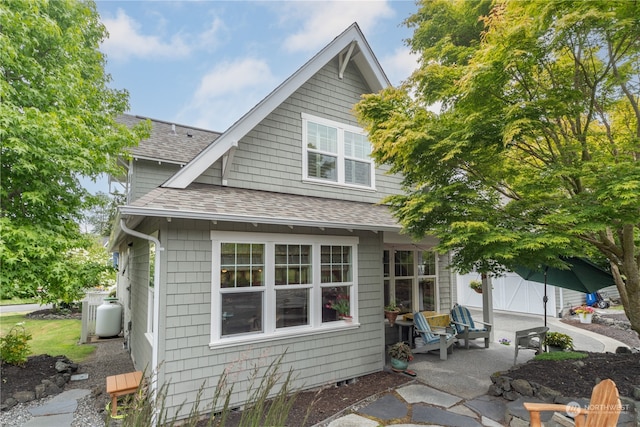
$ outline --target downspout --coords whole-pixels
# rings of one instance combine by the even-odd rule
[[[152,401],[155,402],[157,395],[158,373],[158,356],[159,334],[159,310],[160,290],[159,286],[160,280],[160,254],[164,249],[157,238],[131,229],[126,226],[124,219],[120,219],[120,223],[121,229],[127,234],[152,242],[155,246],[157,256],[155,261],[154,270],[154,288],[153,315],[153,324],[152,351],[152,359],[150,388],[152,393]],[[153,419],[156,419],[157,414],[154,411]]]

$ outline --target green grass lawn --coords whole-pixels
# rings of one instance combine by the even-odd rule
[[[6,313],[0,316],[0,335],[4,337],[17,323],[24,322],[24,326],[28,332],[32,335],[32,339],[28,341],[31,351],[30,356],[34,355],[47,354],[51,356],[63,355],[75,362],[79,363],[83,361],[95,351],[95,346],[86,344],[78,344],[81,331],[81,321],[73,319],[49,320],[28,319],[25,314]]]

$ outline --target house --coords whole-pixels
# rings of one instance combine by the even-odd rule
[[[112,250],[119,252],[118,297],[125,308],[125,337],[136,369],[155,373],[158,387],[168,383],[166,407],[175,413],[184,401],[186,412],[204,382],[203,404],[210,403],[219,377],[226,371],[234,388],[231,406],[240,406],[247,398],[246,377],[252,362],[267,363],[284,353],[283,368],[295,370],[295,386],[309,388],[344,381],[382,370],[385,364],[385,335],[394,329],[384,322],[383,306],[393,298],[407,310],[428,309],[448,312],[455,296],[455,275],[447,269],[449,256],[434,253],[434,239],[415,242],[400,233],[400,226],[380,200],[401,190],[400,179],[372,162],[368,139],[351,112],[361,95],[376,92],[390,84],[357,25],[353,24],[222,134],[153,119],[151,136],[133,150],[126,176],[120,177],[127,191],[127,204],[119,208],[119,220],[111,239]],[[332,307],[337,298],[348,298],[351,321],[340,318]],[[121,120],[132,124],[144,118],[125,115]]]

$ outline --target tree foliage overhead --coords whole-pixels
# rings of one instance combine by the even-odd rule
[[[421,56],[421,66],[403,86],[365,97],[355,108],[359,118],[369,132],[377,162],[391,165],[393,172],[403,174],[406,193],[387,199],[404,228],[416,237],[434,233],[440,240],[440,249],[454,251],[454,267],[461,271],[502,272],[505,267],[546,265],[561,266],[560,255],[599,258],[609,262],[628,317],[636,331],[640,331],[640,64],[640,1],[464,1],[425,0],[405,23],[415,31],[408,45]],[[437,115],[426,108],[436,103],[442,107]]]
[[[25,291],[41,288],[52,297],[65,294],[63,279],[74,275],[65,259],[72,249],[85,247],[90,243],[81,235],[78,223],[87,204],[87,191],[80,185],[79,176],[95,179],[102,173],[115,172],[117,155],[136,144],[147,131],[143,126],[133,130],[115,122],[114,118],[128,109],[128,92],[107,87],[111,76],[104,72],[105,58],[97,48],[107,34],[93,3],[88,1],[7,0],[0,3],[0,122],[1,162],[0,261],[2,265],[1,283],[3,294],[17,288]]]

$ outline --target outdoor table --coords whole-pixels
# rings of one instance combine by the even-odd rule
[[[440,329],[450,327],[450,317],[448,313],[440,313],[433,311],[423,311],[422,313],[432,329]],[[404,329],[408,327],[409,340],[408,338],[409,345],[413,348],[414,344],[413,339],[413,326],[414,328],[413,319],[413,313],[408,313],[395,321],[395,323],[399,329],[399,337],[402,342],[404,335]]]

